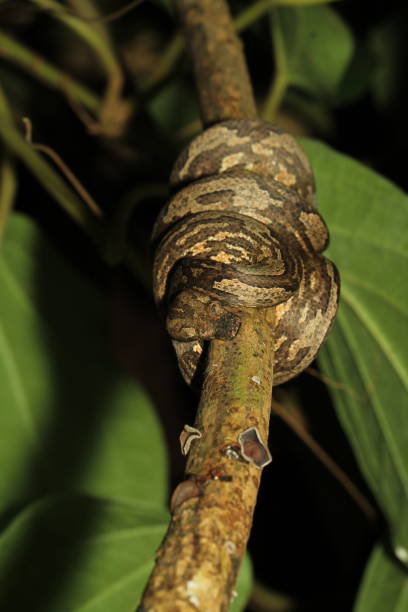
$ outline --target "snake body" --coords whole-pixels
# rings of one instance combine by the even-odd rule
[[[154,266],[154,292],[157,303],[167,310],[167,326],[177,353],[181,370],[188,383],[196,373],[205,340],[232,337],[238,329],[237,307],[275,307],[275,350],[274,375],[275,385],[285,382],[302,371],[314,358],[328,332],[336,313],[339,295],[339,277],[334,264],[321,254],[328,242],[328,230],[315,205],[315,189],[312,171],[304,152],[291,136],[271,125],[257,120],[231,120],[217,124],[205,131],[188,145],[176,161],[170,180],[171,184],[179,189],[160,213],[153,232],[153,239],[157,245]]]

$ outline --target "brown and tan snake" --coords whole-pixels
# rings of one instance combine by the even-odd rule
[[[302,149],[290,135],[271,125],[257,120],[229,120],[210,127],[188,145],[176,161],[170,181],[178,190],[161,212],[154,228],[153,239],[156,245],[154,268],[154,293],[156,301],[167,313],[167,327],[173,341],[184,378],[190,383],[196,372],[205,341],[214,338],[227,339],[233,337],[239,329],[239,307],[275,307],[275,333],[274,384],[280,384],[299,374],[313,360],[326,336],[336,314],[339,296],[339,276],[333,263],[321,254],[328,244],[328,230],[315,205],[315,187],[311,167]]]

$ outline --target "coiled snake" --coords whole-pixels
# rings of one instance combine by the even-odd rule
[[[153,239],[156,244],[154,267],[154,293],[156,301],[167,313],[167,328],[171,336],[185,380],[190,383],[196,373],[205,341],[214,338],[227,339],[233,337],[239,329],[239,307],[275,307],[275,331],[274,384],[280,384],[299,374],[314,359],[335,317],[339,295],[339,276],[333,263],[320,254],[328,244],[328,231],[315,206],[315,187],[311,167],[302,149],[292,137],[276,127],[258,120],[229,120],[210,127],[189,144],[176,161],[170,180],[171,184],[179,189],[161,212],[154,228]]]

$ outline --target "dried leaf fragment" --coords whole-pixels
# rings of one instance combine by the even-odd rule
[[[272,461],[272,457],[270,451],[263,443],[258,430],[256,427],[252,427],[239,434],[239,442],[242,456],[248,461],[252,463],[258,468],[262,468]]]

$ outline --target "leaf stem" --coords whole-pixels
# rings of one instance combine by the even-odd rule
[[[261,114],[262,118],[266,121],[272,122],[275,119],[288,85],[287,66],[286,56],[279,15],[279,9],[274,8],[270,14],[271,31],[272,35],[275,65],[275,72],[272,84]]]
[[[2,240],[6,226],[8,218],[12,209],[17,189],[17,183],[15,173],[14,165],[12,160],[8,154],[4,152],[0,167],[0,245]]]
[[[2,157],[0,167],[0,243],[1,243],[5,230],[8,218],[13,206],[17,189],[17,184],[14,165],[12,157],[6,149],[2,153]],[[12,121],[12,115],[5,95],[0,86],[0,116],[3,115],[7,121]]]
[[[101,230],[100,226],[81,201],[71,189],[55,171],[34,149],[22,136],[7,118],[4,115],[0,117],[0,136],[6,144],[9,150],[19,157],[30,170],[34,173],[38,180],[44,187],[59,203],[62,207],[76,223],[83,227],[98,241],[101,237]]]
[[[338,465],[333,459],[321,446],[316,440],[302,425],[298,420],[285,409],[285,406],[274,400],[273,402],[272,409],[292,430],[304,443],[308,448],[319,460],[340,484],[370,521],[375,522],[378,518],[378,514],[376,510],[366,497],[361,493],[357,487],[343,470]]]
[[[54,66],[36,53],[5,33],[0,30],[0,57],[5,58],[19,65],[28,72],[42,81],[47,85],[62,92],[65,96],[81,105],[85,106],[88,110],[94,113],[99,113],[101,106],[101,100],[90,90],[65,73],[60,69]]]
[[[270,10],[273,5],[276,4],[276,0],[259,0],[251,4],[246,8],[235,18],[234,22],[235,32],[240,33],[259,19],[266,13]]]
[[[32,0],[40,7],[50,10],[52,15],[63,23],[92,48],[94,52],[99,59],[107,77],[107,82],[99,114],[100,126],[90,126],[90,130],[96,133],[104,133],[110,136],[116,136],[120,134],[124,124],[127,120],[130,112],[130,105],[121,99],[124,82],[123,72],[112,45],[110,36],[106,26],[100,23],[90,24],[78,17],[73,15],[63,6],[54,0]],[[86,0],[86,7],[92,10],[93,15],[98,14],[91,0]]]

